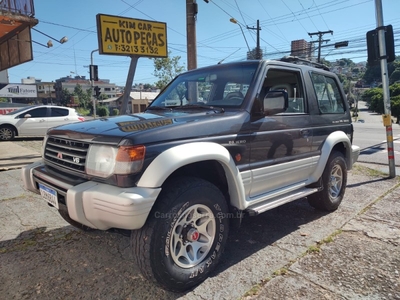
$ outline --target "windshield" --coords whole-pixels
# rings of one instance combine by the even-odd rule
[[[149,109],[157,109],[181,107],[193,108],[216,107],[226,108],[224,107],[240,107],[242,104],[257,68],[259,64],[233,64],[231,65],[218,65],[214,68],[200,69],[179,75],[152,103]]]

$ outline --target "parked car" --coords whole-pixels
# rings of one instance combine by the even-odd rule
[[[131,230],[131,241],[133,257],[144,277],[168,290],[180,292],[193,288],[207,278],[222,257],[230,226],[239,226],[243,218],[254,216],[294,200],[306,197],[311,206],[321,210],[333,211],[338,208],[344,196],[347,182],[347,172],[358,158],[360,148],[352,144],[353,132],[351,113],[339,80],[336,75],[314,64],[308,65],[278,61],[249,61],[213,65],[180,74],[166,87],[143,113],[102,118],[81,124],[69,124],[48,131],[45,139],[42,160],[22,168],[22,178],[26,189],[39,194],[71,224],[80,228],[107,230],[113,228]]]
[[[85,121],[85,118],[79,115],[74,108],[62,107],[63,106],[41,105],[39,106],[35,106],[23,107],[4,115],[0,115],[0,140],[12,140],[17,136],[45,136],[48,129],[65,124]]]

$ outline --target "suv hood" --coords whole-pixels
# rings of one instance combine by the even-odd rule
[[[49,130],[48,135],[62,136],[66,138],[88,140],[118,144],[123,139],[127,139],[135,144],[139,143],[144,144],[150,143],[162,140],[163,141],[204,137],[234,133],[239,132],[244,122],[244,118],[248,116],[247,112],[237,110],[233,112],[225,112],[221,113],[210,111],[198,113],[178,111],[171,111],[160,114],[150,113],[142,113],[105,118],[101,118],[87,121],[59,126]]]

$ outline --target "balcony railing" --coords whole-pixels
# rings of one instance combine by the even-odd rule
[[[4,0],[0,1],[0,10],[4,12],[9,12],[15,14],[25,15],[31,17],[35,16],[34,7],[34,1],[32,0]]]

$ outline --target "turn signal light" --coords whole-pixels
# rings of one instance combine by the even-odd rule
[[[117,153],[116,160],[118,162],[127,162],[140,161],[144,159],[145,155],[145,146],[141,145],[139,146],[120,146]]]

